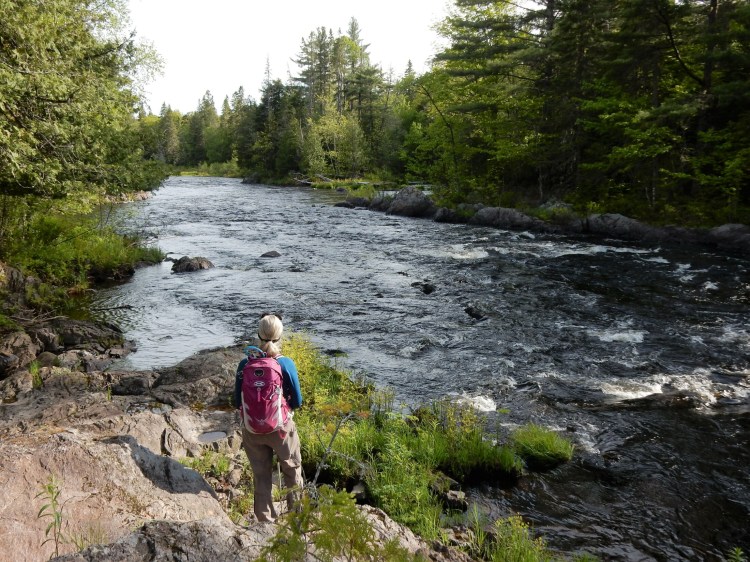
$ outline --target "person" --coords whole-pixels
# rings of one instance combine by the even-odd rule
[[[258,328],[259,347],[267,356],[275,358],[281,367],[283,379],[283,394],[291,410],[287,421],[280,429],[267,434],[250,433],[243,423],[242,434],[242,443],[252,468],[254,479],[254,512],[258,520],[264,522],[273,522],[278,515],[272,502],[272,465],[274,452],[278,458],[287,494],[287,506],[290,511],[295,508],[303,485],[300,441],[293,418],[293,411],[302,405],[302,397],[296,365],[292,359],[281,355],[281,341],[283,326],[281,316],[265,312],[261,317]],[[241,392],[244,367],[249,358],[244,358],[238,365],[235,378],[234,401],[236,408],[241,408]]]

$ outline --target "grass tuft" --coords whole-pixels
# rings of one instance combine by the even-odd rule
[[[571,442],[555,432],[535,424],[528,424],[513,431],[511,437],[515,450],[519,456],[523,458],[529,468],[535,470],[545,470],[550,469],[570,460],[573,454],[574,448]]]

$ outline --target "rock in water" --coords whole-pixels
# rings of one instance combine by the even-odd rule
[[[176,273],[191,272],[200,270],[213,268],[214,264],[207,259],[202,257],[193,257],[183,256],[172,265],[172,272]]]

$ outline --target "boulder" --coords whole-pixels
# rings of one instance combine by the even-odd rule
[[[91,546],[80,552],[53,558],[57,562],[148,562],[174,560],[188,560],[196,562],[234,561],[241,562],[250,562],[260,557],[262,548],[271,538],[276,530],[274,524],[258,524],[248,529],[236,526],[229,526],[222,520],[209,518],[200,520],[187,522],[167,521],[149,521],[134,532],[121,538],[112,544]]]
[[[386,212],[392,204],[394,199],[393,196],[387,195],[378,195],[369,203],[369,208],[374,211]]]
[[[589,232],[609,237],[628,240],[637,240],[650,241],[659,240],[661,236],[658,228],[652,227],[634,219],[618,214],[592,214],[586,220],[586,228]]]
[[[2,379],[9,375],[13,371],[20,366],[20,359],[15,355],[11,353],[5,352],[0,352],[0,379]]]
[[[84,349],[96,353],[103,354],[112,348],[128,347],[124,339],[123,333],[117,326],[107,323],[98,323],[62,318],[51,321],[47,326],[57,334],[59,343],[66,349]]]
[[[433,221],[441,223],[459,223],[466,222],[456,211],[447,208],[441,207],[436,211]]]
[[[710,230],[707,236],[709,241],[720,247],[735,250],[740,250],[747,254],[750,254],[750,226],[739,224],[726,224]]]
[[[514,209],[499,207],[483,207],[476,212],[469,220],[469,224],[475,225],[488,226],[506,229],[526,229],[547,230],[547,224],[540,220],[528,216]]]
[[[389,206],[387,212],[390,214],[412,217],[427,217],[431,218],[435,216],[437,209],[435,205],[427,195],[415,187],[409,186],[398,192]]]
[[[178,273],[191,272],[213,268],[214,264],[204,257],[193,257],[183,256],[174,263],[172,267],[172,273]]]
[[[363,197],[352,197],[346,200],[356,208],[365,208],[369,207],[370,203],[370,199]]]
[[[0,475],[4,475],[3,482],[11,474],[17,475],[13,485],[0,487],[0,503],[3,507],[3,516],[0,520],[0,544],[3,553],[11,559],[43,560],[49,558],[54,549],[53,541],[45,541],[45,529],[50,521],[36,516],[46,500],[38,495],[54,476],[61,506],[64,528],[68,536],[95,537],[106,542],[115,541],[129,534],[132,528],[145,520],[162,519],[184,522],[207,518],[219,520],[226,529],[234,528],[211,488],[198,473],[141,445],[136,439],[128,435],[110,435],[70,428],[62,432],[57,428],[40,426],[34,436],[18,441],[3,439],[0,445]],[[75,550],[72,544],[62,543],[62,552]]]
[[[42,349],[47,352],[56,353],[62,350],[61,339],[59,334],[49,326],[35,327],[33,326],[27,329],[27,332]]]
[[[27,365],[33,361],[42,350],[39,344],[33,340],[29,334],[20,331],[11,333],[3,337],[0,341],[0,353],[9,358],[5,361],[6,371]],[[15,360],[10,358],[15,356]]]
[[[275,251],[270,251],[265,253],[260,256],[262,258],[274,258],[281,257],[281,253],[278,253],[280,252],[273,250]]]

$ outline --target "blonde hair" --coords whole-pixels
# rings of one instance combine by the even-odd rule
[[[270,356],[277,356],[281,354],[281,346],[280,341],[283,331],[283,325],[281,320],[276,314],[265,314],[261,319],[259,323],[258,332],[259,345],[260,349]]]

